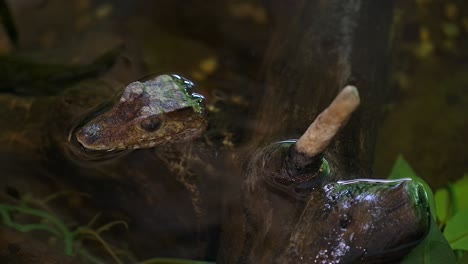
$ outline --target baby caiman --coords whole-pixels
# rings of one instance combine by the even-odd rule
[[[208,126],[202,96],[194,92],[194,83],[176,74],[169,74],[151,77],[131,83],[121,90],[120,86],[101,81],[86,81],[65,89],[57,95],[36,97],[28,97],[5,94],[0,97],[6,109],[2,113],[2,122],[8,122],[12,113],[17,113],[9,128],[3,134],[4,147],[1,152],[7,157],[3,167],[6,176],[2,182],[5,188],[16,188],[20,194],[34,193],[38,195],[71,189],[91,196],[90,201],[74,214],[77,220],[89,221],[97,212],[102,212],[106,218],[127,221],[131,230],[123,234],[123,239],[129,242],[131,251],[140,258],[159,256],[201,258],[206,255],[207,237],[205,230],[218,223],[218,200],[205,197],[208,178],[200,175],[211,168],[199,155],[207,155],[201,143],[190,143],[202,135]],[[24,174],[38,182],[26,184],[19,175]],[[40,169],[32,171],[16,162],[23,162]],[[207,215],[207,208],[215,212],[215,216]]]

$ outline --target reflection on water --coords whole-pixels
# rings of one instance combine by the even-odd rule
[[[403,178],[395,180],[379,179],[365,179],[359,178],[361,179],[344,180],[340,180],[336,182],[339,184],[344,185],[360,183],[366,182],[367,183],[373,183],[377,184],[382,183],[399,183],[403,181],[411,181],[411,178]]]

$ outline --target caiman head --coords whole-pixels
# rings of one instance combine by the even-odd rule
[[[272,144],[257,152],[249,160],[243,172],[245,177],[242,186],[239,202],[228,209],[228,222],[224,222],[222,243],[218,261],[222,263],[276,263],[280,264],[297,263],[373,263],[397,261],[422,240],[428,232],[430,216],[426,194],[421,185],[408,179],[394,181],[370,179],[338,180],[347,172],[340,170],[339,165],[333,162],[335,153],[329,154],[324,150],[335,134],[344,124],[359,103],[358,91],[353,87],[346,87],[337,97],[328,108],[323,111],[299,140],[290,140]],[[346,178],[359,178],[354,175],[346,175]]]
[[[396,181],[358,179],[354,180],[328,184],[316,192],[309,198],[297,223],[291,233],[288,245],[281,254],[278,263],[299,263],[301,260],[306,263],[376,263],[397,261],[422,240],[425,236],[429,227],[429,212],[426,194],[420,184],[414,182],[409,179]]]
[[[76,140],[87,150],[102,150],[106,151],[132,149],[147,148],[168,143],[178,143],[193,139],[201,135],[207,127],[203,109],[203,96],[192,92],[193,83],[177,75],[161,75],[141,82],[137,81],[127,85],[119,101],[109,110],[96,116],[75,132]]]

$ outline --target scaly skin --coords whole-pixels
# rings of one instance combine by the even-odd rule
[[[108,111],[94,118],[77,131],[76,138],[86,149],[95,150],[117,150],[147,148],[162,145],[168,143],[177,143],[191,140],[201,135],[206,129],[207,123],[203,114],[202,104],[203,96],[189,92],[194,84],[177,75],[161,75],[143,82],[133,82],[126,87],[118,103]]]

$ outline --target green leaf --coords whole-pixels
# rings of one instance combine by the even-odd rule
[[[428,184],[422,179],[416,175],[416,174],[404,158],[400,155],[394,165],[390,174],[389,179],[393,179],[410,178],[415,181],[422,185],[427,195],[430,208],[430,212],[434,219],[436,218],[436,210],[434,196],[432,190]]]
[[[441,226],[445,225],[448,220],[451,216],[452,214],[451,209],[452,211],[452,206],[450,200],[450,193],[448,189],[444,188],[437,190],[434,196],[435,200],[436,208],[436,212],[438,221],[441,223]]]
[[[450,245],[454,250],[468,250],[468,209],[460,211],[455,215],[448,221],[444,230],[444,234]]]
[[[438,264],[442,263],[447,264],[452,264],[456,263],[456,258],[450,246],[445,238],[438,228],[434,221],[431,221],[431,225],[430,230],[426,238],[415,248],[403,259],[402,264]]]
[[[453,215],[457,214],[457,212],[466,209],[468,209],[468,175],[464,175],[464,177],[459,180],[452,185],[451,186],[453,193]]]
[[[465,176],[453,184],[450,184],[445,187],[438,190],[435,194],[435,199],[437,212],[437,216],[440,222],[444,225],[449,219],[462,210],[468,209],[468,175],[463,175]]]

